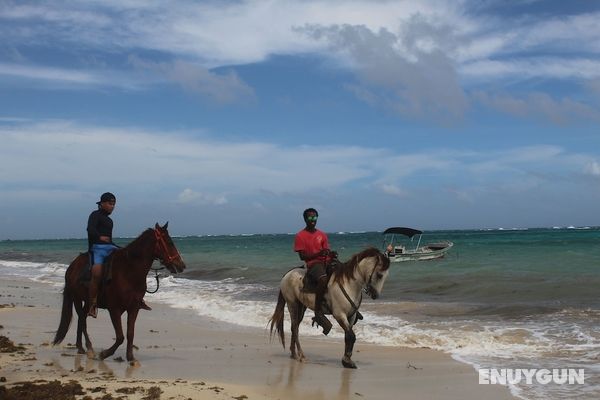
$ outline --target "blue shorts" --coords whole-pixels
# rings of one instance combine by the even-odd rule
[[[105,259],[115,250],[119,248],[113,244],[93,244],[91,250],[93,254],[93,261],[94,265],[97,264],[103,264]]]

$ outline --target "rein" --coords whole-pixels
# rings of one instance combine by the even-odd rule
[[[371,284],[373,275],[379,264],[379,259],[378,259],[370,275],[369,280],[367,283],[367,284],[363,289],[366,294],[368,294],[371,289],[372,291],[372,286]]]
[[[353,308],[353,312],[349,315],[348,314],[348,318],[350,318],[355,315],[358,311],[359,307],[362,302],[362,292],[361,294],[358,306],[354,303],[354,302],[350,297],[343,286],[340,282],[338,282],[338,286],[339,286],[343,294]]]
[[[360,293],[360,298],[357,306],[354,302],[350,297],[345,289],[342,284],[338,280],[338,285],[344,296],[350,304],[353,310],[351,314],[347,316],[350,318],[358,313],[359,306],[362,302],[362,291],[368,294],[371,287],[372,278],[374,273],[377,268],[379,260],[375,265],[370,275],[369,280],[364,288],[363,287]]]
[[[155,248],[155,252],[157,255],[155,258],[160,260],[161,264],[169,263],[176,259],[179,255],[177,254],[173,255],[169,254],[169,249],[163,235],[157,229],[153,229],[156,241]],[[160,276],[159,271],[165,268],[161,266],[162,267],[156,268],[150,268],[155,272],[156,288],[154,291],[148,291],[146,288],[146,293],[152,294],[156,293],[159,289],[160,285],[159,280]],[[166,259],[160,255],[161,254],[166,254]]]
[[[163,269],[164,269],[164,267],[161,267],[157,268],[151,268],[155,273],[156,284],[156,288],[154,291],[150,291],[147,289],[146,288],[146,293],[152,294],[156,293],[159,289],[159,278],[161,275],[157,272],[159,271]]]

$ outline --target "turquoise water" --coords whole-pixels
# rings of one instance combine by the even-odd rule
[[[461,361],[487,368],[586,368],[586,385],[518,385],[512,388],[514,395],[533,399],[562,398],[600,398],[600,335],[597,328],[600,322],[600,228],[583,229],[559,229],[438,231],[426,233],[422,242],[445,240],[454,241],[454,246],[444,259],[418,262],[394,263],[379,301],[365,300],[363,308],[367,317],[362,326],[357,325],[358,340],[389,345],[434,348],[448,352]],[[159,293],[147,296],[148,301],[163,302],[238,324],[264,328],[273,309],[281,276],[290,268],[302,264],[292,250],[293,234],[270,235],[185,237],[173,238],[188,267],[182,275],[163,278]],[[48,282],[60,288],[66,265],[88,245],[85,240],[0,241],[0,274],[17,275]],[[383,241],[380,232],[362,233],[329,233],[330,243],[343,260],[368,246],[383,247]],[[306,326],[304,334],[319,334]],[[129,239],[118,239],[117,244],[125,245]]]

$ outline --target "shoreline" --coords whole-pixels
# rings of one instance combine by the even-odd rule
[[[115,398],[140,399],[148,395],[150,388],[158,387],[164,392],[158,398],[191,399],[304,399],[308,398],[369,399],[513,399],[508,387],[493,385],[479,385],[477,372],[470,366],[455,360],[449,355],[435,350],[402,348],[361,343],[358,337],[353,358],[359,367],[356,371],[342,368],[343,340],[324,337],[300,336],[308,362],[300,363],[289,358],[289,352],[274,338],[270,342],[266,322],[264,330],[235,325],[199,316],[186,309],[177,309],[149,301],[154,311],[139,311],[134,344],[139,348],[134,353],[141,366],[135,367],[121,361],[125,356],[125,343],[108,359],[101,361],[77,354],[75,349],[67,344],[75,342],[76,322],[73,320],[64,343],[54,347],[49,344],[58,325],[62,295],[56,287],[23,279],[9,278],[0,282],[0,305],[7,305],[0,309],[0,334],[25,347],[23,353],[0,353],[0,376],[6,379],[0,386],[14,387],[17,382],[38,380],[67,382],[75,379],[93,400],[109,393]],[[114,334],[107,311],[101,310],[97,320],[88,319],[88,330],[97,351],[112,345]],[[289,331],[286,324],[286,347],[289,346]]]

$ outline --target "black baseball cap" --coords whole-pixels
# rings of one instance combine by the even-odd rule
[[[106,192],[101,195],[100,201],[95,204],[100,204],[103,202],[116,202],[116,198],[115,195],[109,192]]]

